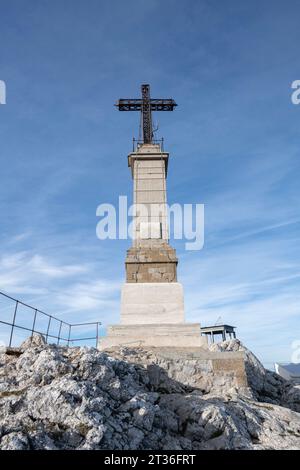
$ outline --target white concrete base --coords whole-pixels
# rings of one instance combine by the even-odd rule
[[[116,325],[108,327],[107,336],[99,341],[98,349],[103,350],[118,346],[139,347],[147,346],[154,347],[175,347],[200,348],[207,347],[207,338],[200,336],[200,323],[182,323],[180,324],[146,324],[124,325]]]
[[[121,297],[121,325],[167,324],[180,324],[184,323],[184,311],[183,288],[181,284],[176,282],[172,283],[125,283],[122,288]]]

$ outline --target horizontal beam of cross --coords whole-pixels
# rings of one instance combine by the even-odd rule
[[[141,111],[143,104],[143,99],[121,99],[114,105],[121,111]],[[151,107],[151,111],[173,111],[177,105],[173,99],[151,99],[150,102]]]

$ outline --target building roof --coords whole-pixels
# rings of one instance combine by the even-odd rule
[[[233,330],[237,327],[225,324],[223,325],[215,325],[211,326],[201,327],[201,331],[203,332],[208,331],[206,332],[221,331],[235,331]]]

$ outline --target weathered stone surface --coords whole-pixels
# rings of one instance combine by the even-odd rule
[[[190,323],[177,323],[159,323],[131,324],[113,325],[108,327],[106,337],[100,339],[98,345],[99,350],[105,351],[114,347],[137,347],[141,346],[145,348],[160,347],[186,348],[190,349],[190,347],[198,348],[207,346],[206,338],[200,335],[200,324]]]
[[[36,339],[22,345],[22,355],[0,354],[0,449],[156,449],[189,450],[200,449],[300,449],[300,414],[276,404],[260,402],[266,388],[254,382],[252,395],[238,387],[226,388],[226,382],[222,385],[215,382],[213,372],[208,369],[208,378],[203,374],[203,390],[191,382],[184,385],[187,376],[197,375],[197,360],[192,362],[179,354],[177,358],[157,358],[154,351],[115,351],[113,356],[89,348],[69,348],[46,345]],[[273,382],[268,391],[272,399],[277,400]],[[162,366],[164,361],[173,369],[171,377]],[[226,349],[243,347],[236,344],[222,346]],[[135,363],[131,363],[130,359],[135,353],[137,357]],[[255,360],[250,373],[255,376]]]
[[[249,385],[256,399],[260,401],[277,404],[281,406],[290,408],[300,413],[300,386],[286,380],[274,372],[265,369],[261,363],[252,352],[245,347],[237,338],[233,340],[215,344],[210,346],[210,351],[243,351],[245,354],[245,367]]]
[[[129,347],[113,348],[108,351],[109,354],[116,358],[125,360],[131,363],[142,365],[147,367],[150,383],[161,391],[175,391],[182,390],[191,391],[196,390],[203,394],[216,393],[223,394],[240,392],[252,397],[252,392],[248,387],[244,361],[245,356],[243,351],[229,351],[225,353],[213,352],[199,348],[178,348],[170,347],[149,348],[139,347]]]
[[[167,167],[169,154],[162,151],[160,145],[155,145],[144,144],[138,148],[136,152],[131,153],[128,157],[128,164],[131,168],[133,180],[133,200],[135,205],[136,211],[134,215],[133,238],[133,243],[135,247],[149,247],[149,241],[158,240],[163,241],[167,243],[169,237],[168,232],[168,221],[166,204],[167,200],[166,195],[166,185]],[[156,227],[154,231],[150,229]]]
[[[151,247],[153,246],[137,248],[133,247],[128,250],[125,263],[126,269],[126,282],[131,283],[138,283],[177,282],[177,266],[178,262],[175,250],[166,243],[159,244],[161,245]]]

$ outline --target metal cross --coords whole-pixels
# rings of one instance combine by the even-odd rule
[[[173,111],[177,105],[173,99],[150,99],[150,85],[146,84],[141,85],[142,99],[121,99],[114,105],[121,111],[141,111],[142,115],[143,139],[143,143],[151,143],[153,138],[152,119],[152,111]]]

